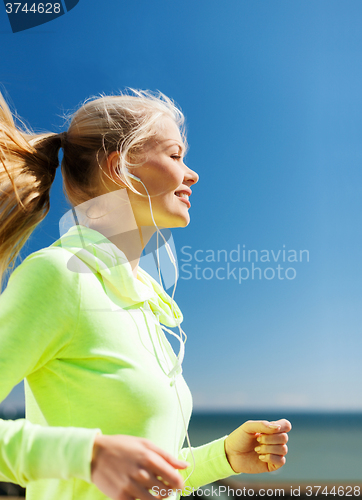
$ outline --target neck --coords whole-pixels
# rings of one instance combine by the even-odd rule
[[[131,266],[134,277],[136,278],[137,274],[140,257],[144,248],[156,230],[155,226],[149,227],[139,227],[136,222],[126,189],[119,190],[110,192],[92,199],[82,204],[75,207],[78,219],[80,224],[95,230],[102,234],[108,239],[124,253]]]

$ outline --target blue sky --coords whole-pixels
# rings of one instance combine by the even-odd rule
[[[359,0],[292,0],[248,0],[168,2],[164,0],[125,2],[80,1],[73,10],[50,23],[13,35],[4,8],[0,7],[0,82],[19,114],[36,130],[63,131],[63,113],[76,109],[85,98],[102,93],[115,93],[128,87],[163,91],[180,105],[186,116],[189,145],[187,164],[199,173],[200,180],[193,190],[190,226],[172,231],[181,271],[175,297],[185,316],[184,329],[188,335],[184,371],[198,409],[362,410],[360,383],[362,376],[362,289],[361,285],[362,213],[362,6]],[[58,221],[67,210],[59,173],[52,190],[50,214],[29,240],[23,256],[49,244],[59,237]],[[239,249],[274,252],[280,260],[254,263],[262,272],[240,282],[227,273],[228,264],[246,277],[254,262],[231,262],[230,251]],[[196,262],[208,250],[227,250],[228,262]],[[308,251],[310,261],[282,262],[283,250]],[[266,267],[274,269],[275,277],[267,280],[264,274]],[[194,266],[199,265],[201,279],[196,279]],[[294,279],[284,278],[288,266],[296,271],[287,271]],[[283,268],[278,279],[277,265]]]

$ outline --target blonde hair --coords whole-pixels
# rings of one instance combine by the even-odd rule
[[[0,93],[0,286],[7,270],[13,268],[20,251],[34,229],[46,216],[50,207],[49,194],[59,162],[58,158],[59,150],[63,147],[63,157],[61,168],[65,193],[70,203],[75,206],[97,196],[104,173],[102,165],[109,154],[115,151],[119,153],[119,179],[125,180],[128,187],[136,192],[129,180],[126,167],[135,165],[134,160],[148,141],[157,134],[158,128],[166,116],[173,119],[178,126],[186,148],[186,142],[183,113],[165,94],[129,89],[133,93],[93,98],[86,101],[71,119],[68,131],[60,134],[49,133],[35,134],[24,127],[20,129],[15,124],[13,116],[4,99]]]

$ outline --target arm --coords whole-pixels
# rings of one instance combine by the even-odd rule
[[[193,471],[193,459],[189,448],[182,449],[179,455],[179,459],[186,460],[190,465],[186,470],[179,470],[185,482],[185,488],[182,495],[191,494],[193,490],[217,480],[222,479],[237,474],[232,468],[229,463],[225,451],[225,441],[228,436],[225,436],[206,444],[198,447],[192,447],[192,451],[195,461],[195,467]]]
[[[80,294],[78,274],[67,270],[62,250],[54,250],[37,252],[26,259],[13,273],[6,289],[0,297],[0,387],[0,400],[4,399],[15,385],[28,375],[39,369],[56,356],[70,341],[76,326],[79,309]],[[24,419],[14,421],[0,421],[0,480],[14,482],[24,486],[32,480],[51,478],[67,479],[75,477],[90,481],[90,466],[93,444],[98,429],[83,429],[68,427],[48,427],[32,424]]]
[[[288,450],[286,444],[288,440],[288,433],[291,429],[291,424],[286,420],[280,420],[276,422],[258,421],[249,421],[243,424],[229,435],[197,448],[192,448],[195,459],[195,469],[191,474],[192,466],[180,472],[185,480],[185,486],[184,495],[191,494],[192,490],[209,483],[235,474],[246,473],[259,473],[273,471],[283,466],[285,462],[285,456]],[[191,463],[193,462],[189,448],[182,449],[179,457]]]

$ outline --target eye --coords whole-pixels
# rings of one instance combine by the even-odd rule
[[[171,158],[176,159],[181,159],[181,156],[179,155],[172,155]]]

